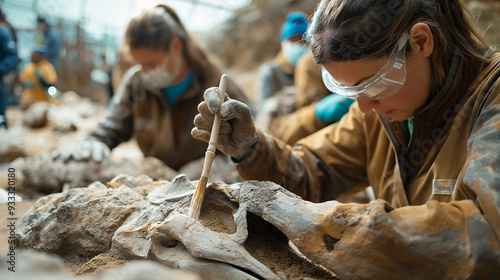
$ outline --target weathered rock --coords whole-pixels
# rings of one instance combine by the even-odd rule
[[[13,264],[9,263],[10,257],[2,256],[0,263],[0,278],[3,279],[30,280],[34,279],[43,280],[65,280],[73,278],[66,269],[61,259],[56,255],[39,252],[31,252],[27,250],[20,250],[15,252],[15,260]],[[15,271],[8,270],[10,267]]]
[[[90,258],[109,250],[111,245],[110,241],[114,233],[131,214],[140,210],[147,204],[143,197],[127,187],[109,188],[101,183],[95,182],[86,189],[71,189],[66,192],[54,194],[40,198],[34,206],[35,211],[29,211],[25,216],[18,230],[20,245],[24,248],[29,248],[39,251],[54,253],[62,256]]]
[[[85,187],[95,181],[99,181],[105,183],[122,173],[130,174],[136,176],[143,174],[157,180],[165,179],[172,180],[178,173],[167,166],[157,158],[149,157],[139,161],[123,160],[119,162],[106,160],[101,163],[97,163],[93,161],[84,162],[78,161],[71,161],[65,162],[61,160],[53,160],[49,154],[43,154],[19,159],[12,162],[11,166],[15,168],[18,172],[18,176],[23,178],[22,183],[18,183],[19,190],[29,197],[38,195],[40,193],[48,194],[62,191],[63,187],[70,188]]]
[[[73,132],[78,130],[77,126],[72,121],[68,120],[67,121],[63,121],[60,123],[55,125],[53,129],[54,132],[59,132],[64,133]]]
[[[318,279],[335,279],[332,274],[316,266],[290,250],[287,238],[272,226],[258,217],[268,215],[256,208],[257,202],[251,205],[245,198],[254,197],[264,206],[277,197],[266,191],[259,195],[255,188],[242,186],[255,184],[246,182],[228,186],[222,183],[213,184],[207,190],[199,221],[186,216],[195,184],[182,175],[171,181],[153,181],[146,177],[138,178],[122,175],[108,183],[109,188],[97,182],[86,188],[76,188],[60,194],[54,194],[40,199],[32,210],[26,214],[18,230],[17,239],[21,248],[31,248],[39,251],[54,252],[67,259],[87,261],[96,255],[112,251],[114,257],[125,260],[138,259],[155,259],[168,267],[190,271],[203,275],[203,279],[257,279],[256,276],[266,279],[300,279],[307,277]],[[262,183],[260,187],[271,190],[272,194],[282,191],[281,187],[271,183]],[[236,197],[242,198],[243,203],[238,204]],[[294,199],[299,198],[283,190]],[[256,214],[247,214],[247,209]],[[255,193],[242,193],[248,190]],[[227,195],[234,201],[228,200]]]
[[[138,161],[131,160],[127,159],[123,160],[115,160],[107,159],[100,163],[90,160],[86,162],[80,161],[71,161],[53,160],[49,154],[41,154],[17,159],[9,165],[13,167],[17,170],[18,177],[23,178],[18,183],[19,191],[28,197],[37,197],[41,194],[48,194],[61,191],[65,188],[70,188],[85,187],[95,181],[99,181],[103,183],[109,182],[119,174],[128,174],[132,176],[136,176],[145,175],[152,180],[173,180],[179,173],[186,174],[190,180],[196,180],[200,178],[203,167],[203,158],[191,162],[182,167],[178,172],[168,167],[159,159],[152,157],[148,157]],[[225,156],[216,156],[212,165],[209,182],[220,181],[231,183],[241,181],[233,163]],[[124,183],[130,187],[134,186]]]
[[[23,121],[24,125],[31,128],[40,128],[46,126],[48,122],[48,112],[50,105],[51,107],[50,103],[46,102],[38,102],[33,104],[28,107],[28,109],[24,112]]]
[[[95,279],[104,280],[114,280],[118,279],[122,280],[156,280],[160,279],[169,280],[194,280],[201,279],[198,275],[178,270],[171,269],[155,262],[143,260],[135,260],[137,261],[132,261],[128,264],[122,267],[116,269],[104,271],[102,274],[97,275]]]
[[[0,162],[8,162],[13,160],[19,157],[24,157],[26,154],[23,138],[21,133],[17,131],[7,130],[0,129]]]
[[[97,114],[103,108],[96,103],[92,102],[90,98],[86,97],[83,97],[72,91],[66,91],[60,96],[59,100],[62,106],[60,106],[70,110],[72,113],[81,118],[87,119]]]
[[[0,279],[30,280],[36,279],[39,280],[72,280],[77,279],[67,270],[60,257],[45,253],[22,250],[17,252],[17,260],[14,272],[8,270],[10,266],[7,258],[3,255],[0,265]],[[142,261],[132,261],[119,267],[104,270],[98,274],[84,278],[88,280],[114,280],[118,279],[123,280],[197,280],[201,278],[196,275],[178,270],[174,270],[152,261],[140,260]]]

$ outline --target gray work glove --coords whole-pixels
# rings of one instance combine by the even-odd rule
[[[56,150],[51,153],[51,157],[54,159],[62,159],[66,161],[72,159],[79,161],[86,161],[90,159],[94,160],[96,162],[101,162],[105,158],[109,157],[110,151],[108,146],[102,142],[95,140],[88,139],[81,142],[76,143],[65,146],[60,148]]]
[[[239,161],[251,152],[258,140],[258,137],[251,111],[249,106],[237,100],[231,99],[226,95],[225,102],[221,103],[219,96],[219,90],[215,86],[206,90],[204,94],[204,100],[198,106],[199,114],[195,116],[194,121],[195,126],[190,133],[195,138],[209,143],[209,141],[215,113],[220,117],[221,123],[217,144],[217,149]]]

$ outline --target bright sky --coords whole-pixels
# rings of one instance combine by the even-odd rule
[[[36,15],[32,11],[34,9],[48,18],[52,15],[57,17],[61,17],[76,20],[80,18],[84,13],[87,31],[98,34],[104,32],[103,26],[107,26],[109,32],[117,34],[122,34],[130,18],[135,14],[146,8],[152,7],[160,3],[166,4],[172,7],[179,15],[183,23],[188,30],[200,32],[207,31],[215,25],[228,19],[232,14],[232,10],[250,3],[252,0],[170,0],[166,1],[152,0],[0,0],[1,6],[9,21],[17,28],[34,28],[36,23]],[[206,3],[212,6],[203,5],[199,3]]]

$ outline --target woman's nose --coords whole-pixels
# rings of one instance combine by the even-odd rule
[[[361,96],[356,98],[358,105],[359,108],[361,112],[366,113],[375,108],[379,103],[379,101],[368,97]]]

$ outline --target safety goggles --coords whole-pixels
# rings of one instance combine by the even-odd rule
[[[360,96],[365,96],[375,100],[383,97],[387,97],[399,91],[406,79],[405,56],[406,55],[405,46],[410,36],[406,33],[401,36],[395,49],[391,54],[388,61],[374,76],[363,82],[354,86],[346,86],[337,82],[323,66],[322,69],[322,76],[324,84],[329,90],[333,92],[349,98],[355,99]]]

